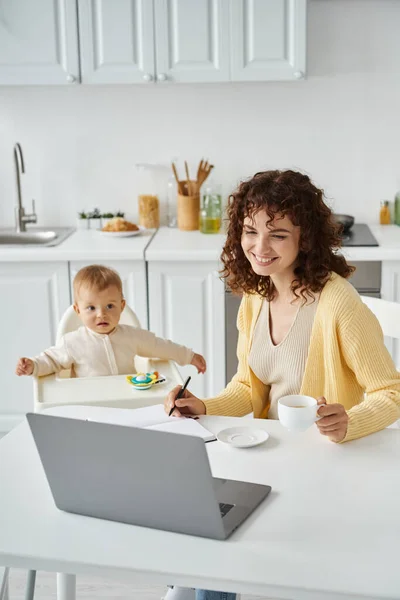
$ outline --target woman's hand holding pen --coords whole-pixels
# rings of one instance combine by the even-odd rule
[[[182,396],[180,399],[175,399],[181,389],[181,386],[177,386],[169,393],[164,403],[165,412],[168,414],[175,405],[175,410],[173,411],[172,416],[180,417],[186,415],[202,415],[206,414],[205,403],[196,397],[186,388]]]

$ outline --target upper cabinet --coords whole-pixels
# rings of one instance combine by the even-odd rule
[[[230,80],[230,34],[229,30],[230,20],[230,0],[154,0],[155,4],[156,73],[157,81],[162,82],[168,81],[177,82],[222,82]]]
[[[231,81],[256,81],[301,79],[305,76],[306,60],[306,0],[230,0],[231,14]]]
[[[168,82],[207,82],[293,80],[302,78],[305,74],[306,48],[306,0],[76,0],[1,0],[0,5],[0,84],[56,84],[81,82],[87,84],[164,84]]]
[[[30,84],[70,84],[78,80],[79,76],[78,36],[76,3],[70,0],[1,0],[0,5],[0,83],[7,85]]]
[[[195,82],[229,81],[229,2],[225,0],[132,0],[119,0],[115,2],[108,0],[78,0],[82,83],[116,83]]]
[[[154,81],[155,73],[154,28],[154,9],[152,0],[78,0],[79,20],[79,31],[81,62],[81,74],[83,83],[102,84],[109,84],[148,83]]]

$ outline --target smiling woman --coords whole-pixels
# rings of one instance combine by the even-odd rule
[[[223,264],[222,276],[231,290],[241,293],[242,299],[237,318],[238,338],[238,370],[228,385],[218,396],[203,401],[197,398],[187,389],[183,397],[174,403],[174,391],[166,400],[166,411],[174,407],[174,414],[210,414],[242,416],[252,412],[256,418],[277,418],[277,404],[280,397],[293,394],[307,395],[318,399],[320,420],[316,423],[320,433],[335,442],[344,442],[370,434],[391,424],[400,417],[400,378],[386,349],[379,324],[347,279],[354,270],[336,250],[340,245],[339,227],[335,222],[331,211],[324,201],[323,191],[314,184],[308,176],[298,172],[274,170],[258,173],[248,181],[242,182],[230,198],[227,211],[228,219],[227,238],[221,257]]]
[[[369,434],[388,426],[400,417],[400,378],[385,347],[379,324],[347,279],[354,270],[336,250],[340,245],[339,228],[323,198],[323,191],[314,185],[308,176],[289,170],[258,173],[248,181],[242,182],[230,199],[227,212],[229,221],[226,241],[221,258],[224,266],[222,274],[230,288],[243,294],[236,323],[239,334],[237,350],[238,370],[224,390],[217,396],[203,401],[186,389],[182,398],[174,400],[178,389],[172,390],[165,402],[166,411],[174,410],[173,414],[208,414],[242,416],[252,413],[257,418],[278,419],[277,405],[280,398],[293,394],[313,397],[317,401],[319,418],[316,424],[320,433],[334,442],[346,442]],[[234,600],[236,595],[197,589],[196,600]]]
[[[329,208],[324,202],[323,191],[314,185],[307,175],[289,170],[285,171],[269,171],[258,173],[251,179],[240,184],[237,191],[231,196],[227,211],[229,223],[227,239],[221,258],[224,265],[223,275],[232,291],[257,293],[271,301],[277,293],[276,287],[270,277],[277,273],[290,272],[296,276],[291,278],[292,290],[295,296],[300,292],[304,297],[321,290],[333,271],[347,279],[355,269],[348,265],[343,257],[334,253],[334,249],[341,246],[340,227],[335,221]],[[248,269],[248,260],[253,268]]]
[[[244,219],[242,239],[242,247],[244,254],[251,264],[253,269],[254,273],[262,277],[271,276],[273,273],[282,272],[291,267],[297,258],[299,245],[300,228],[293,225],[293,224],[287,216],[276,216],[273,221],[269,221],[268,216],[265,210],[262,210]]]

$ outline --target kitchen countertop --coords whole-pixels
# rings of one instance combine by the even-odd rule
[[[198,231],[187,232],[172,228],[162,227],[157,232],[147,249],[145,255],[147,261],[218,261],[225,238],[225,234],[203,234]],[[393,261],[400,260],[400,227],[393,225],[382,226],[378,225],[368,225],[380,245],[377,247],[344,247],[342,251],[348,261],[371,261],[384,260]]]
[[[225,234],[203,234],[198,231],[186,232],[174,228],[162,227],[157,231],[149,230],[137,236],[122,238],[108,238],[97,231],[77,231],[58,246],[48,247],[22,246],[24,247],[0,246],[0,262],[10,262],[72,261],[77,260],[85,261],[120,260],[142,260],[145,255],[147,261],[218,261],[225,239]],[[349,261],[400,261],[400,227],[393,225],[382,226],[378,225],[370,225],[370,229],[379,243],[379,247],[345,247],[341,250]]]
[[[348,261],[396,261],[400,260],[400,227],[396,225],[369,225],[371,231],[380,246],[374,247],[343,247],[342,252]]]
[[[145,256],[147,261],[218,261],[226,238],[225,234],[203,234],[198,231],[181,231],[175,228],[162,227],[156,232],[151,245],[146,250]]]
[[[108,238],[97,231],[77,230],[58,246],[48,247],[22,246],[0,246],[0,262],[16,262],[69,261],[78,260],[85,261],[120,260],[143,260],[145,249],[153,237],[155,230],[147,230],[136,236],[119,238]]]

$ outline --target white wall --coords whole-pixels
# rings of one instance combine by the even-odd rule
[[[325,190],[336,210],[354,214],[359,221],[373,222],[377,220],[380,200],[393,197],[400,177],[400,2],[396,0],[309,0],[308,77],[305,81],[286,83],[184,85],[35,87],[0,87],[0,224],[12,224],[15,187],[12,153],[14,142],[19,141],[23,146],[27,173],[23,180],[24,202],[28,209],[31,197],[35,197],[41,224],[74,223],[76,212],[82,208],[123,209],[135,216],[139,188],[134,169],[135,162],[169,162],[174,155],[194,166],[205,155],[216,165],[215,176],[223,185],[224,192],[228,193],[239,179],[266,168],[299,168],[309,173]]]

